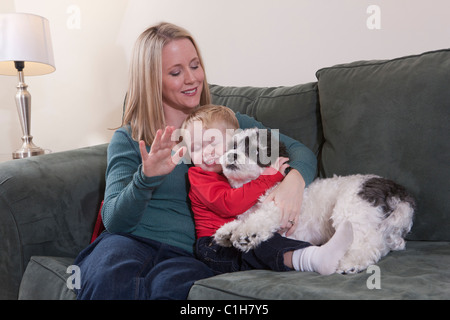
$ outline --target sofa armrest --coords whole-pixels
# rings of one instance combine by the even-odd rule
[[[107,144],[24,159],[5,162],[0,164],[0,284],[0,299],[16,299],[21,279],[31,255],[41,255],[67,257],[74,257],[89,243],[99,207],[103,197],[105,185],[106,155]]]

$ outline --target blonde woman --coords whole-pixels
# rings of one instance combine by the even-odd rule
[[[161,23],[144,31],[136,41],[132,61],[123,126],[115,132],[108,149],[105,198],[101,214],[106,230],[96,241],[81,252],[75,262],[81,269],[81,288],[78,292],[78,299],[186,299],[192,284],[197,280],[212,276],[213,272],[203,263],[195,259],[193,252],[195,237],[194,222],[188,202],[187,175],[188,165],[181,160],[186,149],[172,150],[177,143],[171,139],[172,132],[179,128],[188,115],[198,106],[210,103],[210,96],[202,59],[197,45],[192,36],[184,29],[169,23]],[[281,139],[288,147],[292,169],[270,198],[284,209],[284,224],[287,229],[295,226],[301,202],[298,195],[303,193],[304,186],[313,180],[316,169],[316,160],[312,152],[297,141],[281,135]],[[244,128],[264,125],[247,116],[236,114],[240,126]]]

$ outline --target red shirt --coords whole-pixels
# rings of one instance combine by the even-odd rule
[[[190,184],[191,184],[189,195],[194,216],[197,237],[212,236],[220,227],[226,223],[234,220],[236,216],[243,213],[252,207],[264,192],[283,179],[283,175],[279,172],[272,175],[262,175],[258,178],[244,185],[240,188],[232,188],[224,175],[213,172],[208,172],[198,167],[191,167],[188,172]]]

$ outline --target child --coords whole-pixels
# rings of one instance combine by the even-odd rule
[[[287,166],[287,158],[280,158],[258,178],[236,189],[232,188],[222,173],[222,167],[218,160],[226,150],[226,145],[235,130],[239,128],[238,122],[232,110],[222,106],[207,105],[197,109],[186,119],[182,127],[183,131],[183,139],[186,144],[194,166],[189,169],[188,174],[191,185],[189,195],[194,216],[197,237],[196,248],[197,258],[204,262],[217,273],[256,269],[267,269],[277,271],[286,271],[294,269],[298,271],[313,271],[323,274],[331,274],[335,272],[339,261],[347,251],[353,239],[353,234],[351,224],[343,224],[328,243],[320,247],[314,246],[308,243],[283,237],[278,233],[254,249],[244,253],[233,247],[222,247],[215,243],[213,235],[222,225],[233,220],[240,214],[252,207],[266,190],[282,180]]]

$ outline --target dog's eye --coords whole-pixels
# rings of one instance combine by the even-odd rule
[[[236,163],[238,158],[238,157],[237,153],[233,152],[229,153],[228,153],[226,157],[227,163],[232,164]]]

